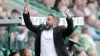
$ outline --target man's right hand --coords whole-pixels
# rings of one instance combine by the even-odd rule
[[[24,8],[24,13],[27,14],[29,12],[30,6],[28,2],[27,2],[25,7]]]

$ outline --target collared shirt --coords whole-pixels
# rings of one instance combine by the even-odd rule
[[[41,36],[41,51],[40,56],[57,56],[57,55],[54,44],[53,35],[53,30],[49,29],[51,30],[46,30],[42,31]]]

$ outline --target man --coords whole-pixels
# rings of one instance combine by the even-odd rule
[[[17,9],[13,9],[11,12],[11,18],[9,19],[18,19],[19,15],[20,17],[20,13]]]
[[[27,3],[24,9],[24,12],[23,16],[25,23],[26,27],[30,30],[36,33],[35,48],[35,55],[38,56],[69,56],[67,50],[66,49],[66,45],[65,47],[64,41],[65,37],[69,36],[73,31],[73,23],[71,15],[68,8],[66,7],[64,8],[65,12],[64,10],[65,14],[69,17],[67,18],[66,19],[68,23],[68,27],[67,28],[63,26],[58,26],[59,21],[59,17],[54,14],[49,14],[47,17],[46,25],[40,24],[42,25],[37,26],[33,25],[32,24],[30,20],[29,11],[29,4]]]

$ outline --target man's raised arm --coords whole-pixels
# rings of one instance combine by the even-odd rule
[[[26,27],[30,30],[36,33],[38,29],[38,26],[32,25],[32,23],[30,19],[29,10],[30,6],[27,2],[25,8],[24,6],[24,11],[23,16]]]
[[[71,14],[68,8],[66,6],[64,9],[64,13],[66,14],[67,18],[66,18],[68,26],[66,27],[68,28],[64,28],[63,32],[63,36],[64,38],[68,36],[73,32],[73,26],[74,28],[73,23],[73,22]]]

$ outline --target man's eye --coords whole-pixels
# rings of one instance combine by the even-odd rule
[[[49,21],[50,21],[49,17],[48,20]]]

